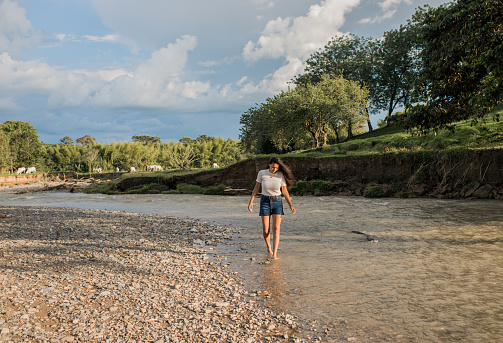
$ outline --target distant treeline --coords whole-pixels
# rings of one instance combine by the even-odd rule
[[[204,136],[200,136],[195,139],[184,137],[177,143],[172,142],[162,143],[159,138],[148,136],[135,136],[133,142],[116,142],[109,144],[96,143],[95,139],[88,135],[77,140],[81,144],[74,144],[72,138],[64,137],[59,144],[45,144],[39,141],[37,131],[28,122],[14,121],[8,121],[0,124],[0,170],[5,173],[15,171],[19,168],[35,166],[37,171],[48,172],[70,171],[75,172],[88,172],[100,167],[103,171],[129,171],[132,166],[137,170],[145,170],[147,165],[160,165],[165,169],[180,168],[180,161],[184,162],[183,167],[207,168],[216,163],[221,167],[234,163],[242,159],[242,154],[239,142],[230,138],[226,139]]]

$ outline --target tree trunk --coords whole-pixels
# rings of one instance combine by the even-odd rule
[[[349,140],[353,138],[352,129],[352,124],[350,120],[348,123],[348,135],[347,140]]]
[[[319,148],[319,139],[318,134],[314,133],[316,132],[310,131],[311,134],[313,138],[313,140],[315,144],[316,149],[318,146]]]
[[[394,106],[393,107],[394,97],[393,95],[390,99],[388,111],[388,117],[390,118],[392,114]]]
[[[369,113],[367,108],[365,111],[365,113],[366,117],[368,126],[368,129],[370,133],[373,131],[373,128],[371,123]]]
[[[373,129],[370,119],[367,119],[368,128],[370,133],[374,130]]]

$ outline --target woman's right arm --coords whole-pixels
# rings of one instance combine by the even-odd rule
[[[253,208],[253,202],[255,198],[258,193],[261,184],[258,182],[256,182],[255,186],[252,193],[250,201],[248,207],[249,211],[252,212]]]

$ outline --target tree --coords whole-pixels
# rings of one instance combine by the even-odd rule
[[[33,166],[37,164],[37,160],[40,155],[42,144],[38,139],[39,137],[36,129],[31,126],[28,122],[14,121],[5,121],[1,127],[3,131],[8,138],[11,161],[9,163],[12,167]]]
[[[470,118],[481,118],[495,106],[503,100],[503,66],[501,62],[503,54],[503,2],[499,0],[460,0],[434,8],[427,7],[418,9],[410,22],[417,27],[421,40],[421,55],[423,71],[418,81],[418,87],[425,95],[426,101],[407,110],[406,128],[418,127],[423,131],[446,127],[452,122]]]
[[[310,83],[296,88],[296,92],[294,94],[298,99],[298,105],[296,112],[306,130],[311,134],[315,147],[320,147],[320,139],[324,140],[322,145],[326,145],[327,138],[330,127],[330,120],[333,114],[332,110],[327,102],[326,94],[323,94],[321,87],[316,87],[322,83],[320,82],[316,85]]]
[[[383,39],[377,44],[375,77],[373,105],[377,110],[386,110],[388,119],[398,105],[406,105],[417,100],[413,95],[414,85],[415,80],[419,78],[421,64],[418,46],[417,31],[414,26],[402,26],[398,29],[385,32]]]
[[[84,137],[77,138],[76,142],[79,144],[84,145],[91,145],[95,143],[96,143],[96,138],[93,137],[89,135],[85,135]]]
[[[269,104],[274,100],[269,97],[266,102],[248,109],[245,113],[241,115],[240,122],[241,126],[239,137],[246,150],[256,153],[264,153],[266,154],[279,152],[274,147],[272,140],[275,132],[274,121],[274,114]]]
[[[377,113],[381,108],[380,104],[382,96],[380,89],[377,85],[376,75],[378,66],[376,61],[379,41],[354,35],[335,37],[324,47],[324,50],[314,53],[306,62],[305,74],[297,76],[293,81],[297,85],[301,84],[316,83],[320,81],[323,75],[328,74],[336,75],[341,74],[345,79],[359,82],[361,86],[365,86],[369,91],[369,103],[368,110],[372,113]],[[367,113],[367,121],[369,132],[373,130]]]
[[[185,146],[185,147],[181,144],[176,144],[178,145],[173,147],[173,148],[168,150],[168,154],[172,162],[176,165],[181,169],[185,169],[186,168],[195,161],[197,160],[193,148]]]
[[[185,136],[181,138],[180,137],[179,142],[182,144],[187,145],[194,141],[191,137],[187,136]]]
[[[301,143],[307,128],[304,121],[304,107],[302,107],[302,98],[298,93],[296,89],[292,90],[290,88],[287,92],[282,92],[269,100],[267,108],[271,116],[269,125],[270,127],[269,139],[276,152],[285,153],[292,150]]]
[[[146,145],[150,143],[155,144],[155,143],[159,143],[161,142],[161,138],[155,136],[145,135],[135,135],[131,137],[134,142],[140,143],[144,145]]]
[[[330,128],[333,128],[337,133],[337,128],[341,126],[345,126],[348,133],[348,139],[352,139],[353,128],[361,124],[363,119],[366,118],[368,98],[369,93],[367,87],[361,87],[358,82],[345,79],[342,75],[334,76],[325,73],[318,83],[298,87],[296,90],[301,99],[300,114],[303,118],[305,126],[312,136],[316,147],[320,145],[327,145],[327,139]]]
[[[61,144],[66,145],[73,145],[74,143],[73,139],[71,137],[67,136],[64,137],[60,140]]]
[[[203,135],[199,135],[195,140],[195,141],[202,142],[211,142],[215,140],[215,137],[211,136]]]
[[[87,163],[88,167],[88,171],[91,172],[94,162],[97,158],[99,156],[100,150],[98,149],[88,149],[88,150],[84,152],[83,157],[84,159]]]
[[[347,80],[341,75],[335,76],[324,74],[317,83],[307,82],[299,85],[293,90],[284,91],[272,98],[268,98],[266,103],[252,108],[242,115],[240,121],[242,125],[240,138],[247,149],[258,153],[283,152],[291,150],[305,142],[306,135],[310,135],[314,146],[326,145],[329,135],[333,130],[337,131],[341,127],[348,129],[348,139],[352,136],[353,129],[361,124],[367,117],[368,89],[361,86],[359,82]]]
[[[7,135],[1,128],[3,124],[0,123],[0,172],[2,172],[3,173],[5,169],[12,169],[12,158],[10,150],[9,141],[9,139]]]
[[[267,98],[266,102],[249,109],[241,116],[240,123],[242,124],[240,136],[241,142],[246,150],[256,153],[262,153],[266,154],[275,153],[284,153],[299,148],[303,148],[311,146],[306,128],[300,114],[299,102],[300,98],[296,94],[294,90],[289,89],[271,98]]]

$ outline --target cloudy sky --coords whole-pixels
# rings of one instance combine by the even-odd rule
[[[146,134],[159,137],[164,141],[175,141],[184,136],[196,137],[202,135],[239,139],[239,117],[249,108],[288,87],[287,83],[293,76],[303,72],[305,60],[335,36],[349,33],[376,38],[406,22],[419,6],[426,4],[435,7],[448,1],[434,0],[177,0],[0,0],[0,122],[15,120],[28,122],[37,129],[41,140],[47,143],[58,143],[65,135],[75,139],[89,134],[97,138],[98,142],[129,141],[133,135]],[[374,125],[379,117],[373,116]]]

